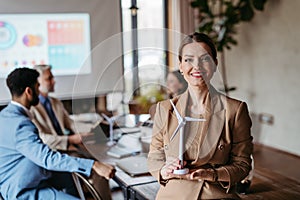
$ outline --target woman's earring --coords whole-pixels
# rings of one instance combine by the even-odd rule
[[[181,75],[183,75],[183,73],[184,72],[180,71]]]

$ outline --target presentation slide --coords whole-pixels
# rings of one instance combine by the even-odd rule
[[[69,13],[67,14],[59,13],[53,14],[0,14],[0,77],[6,77],[9,72],[18,67],[31,67],[37,64],[48,64],[52,65],[53,72],[56,76],[63,75],[86,74],[91,73],[91,56],[89,56],[91,48],[90,31],[90,17],[88,13]]]
[[[6,77],[13,70],[18,67],[31,67],[36,64],[49,64],[53,66],[52,71],[55,78],[55,91],[51,95],[61,99],[74,99],[93,98],[98,96],[115,92],[121,92],[124,90],[123,69],[123,60],[121,2],[120,0],[90,0],[86,1],[80,0],[0,0],[0,105],[5,105],[12,99],[6,83]]]

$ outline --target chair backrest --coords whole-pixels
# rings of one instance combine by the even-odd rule
[[[84,185],[88,190],[89,192],[95,200],[102,200],[102,199],[100,195],[95,189],[91,183],[90,183],[86,177],[76,172],[73,172],[72,175],[74,181],[79,194],[81,200],[85,200],[85,194],[82,186]]]

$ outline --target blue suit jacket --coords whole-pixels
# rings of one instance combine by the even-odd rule
[[[2,196],[6,199],[18,199],[19,195],[27,190],[31,190],[33,197],[26,197],[34,200],[35,190],[38,188],[41,181],[51,177],[51,171],[56,171],[79,172],[89,176],[94,162],[93,160],[71,157],[67,155],[52,151],[47,145],[43,144],[38,135],[38,130],[26,114],[23,108],[10,103],[9,105],[0,112],[0,189]]]

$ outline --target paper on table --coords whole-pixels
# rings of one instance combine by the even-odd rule
[[[95,123],[99,121],[103,121],[103,119],[99,114],[95,113],[80,113],[82,114],[78,114],[70,115],[70,118],[75,121],[77,121],[89,123]]]

